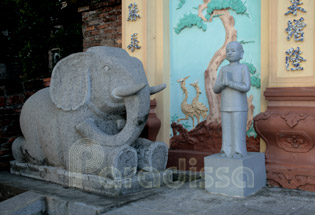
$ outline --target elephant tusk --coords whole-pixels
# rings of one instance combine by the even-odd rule
[[[117,99],[122,99],[123,97],[127,97],[135,94],[144,88],[147,85],[144,83],[140,83],[142,84],[138,84],[130,86],[123,86],[115,88],[112,92],[112,96]]]
[[[163,84],[151,87],[150,88],[150,95],[156,94],[157,93],[161,91],[166,88],[167,85],[165,83]]]

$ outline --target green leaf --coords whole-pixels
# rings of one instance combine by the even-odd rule
[[[196,26],[204,31],[208,30],[207,29],[207,26],[204,24],[202,20],[198,15],[190,13],[191,14],[186,14],[181,18],[177,24],[177,25],[174,30],[176,34],[179,34],[182,30],[186,28],[190,28],[194,26]]]
[[[248,68],[251,75],[254,75],[256,72],[256,68],[253,64],[244,62],[244,64],[246,64]]]
[[[178,5],[177,10],[181,9],[186,2],[186,0],[179,0],[179,4]]]
[[[207,12],[210,16],[215,10],[230,9],[234,10],[237,14],[245,14],[246,10],[246,7],[244,3],[240,0],[212,0],[208,5]]]

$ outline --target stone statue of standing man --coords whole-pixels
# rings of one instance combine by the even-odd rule
[[[226,48],[226,58],[230,63],[220,69],[213,91],[217,94],[221,93],[221,108],[222,130],[222,143],[221,154],[228,157],[239,158],[247,156],[246,143],[246,130],[248,106],[246,93],[250,90],[250,74],[247,66],[239,62],[243,57],[244,52],[241,43],[234,41],[228,44]]]

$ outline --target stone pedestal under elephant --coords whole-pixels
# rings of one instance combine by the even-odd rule
[[[105,176],[112,178],[129,176],[135,174],[137,169],[141,168],[162,170],[166,168],[167,156],[167,147],[165,143],[151,141],[139,138],[148,117],[150,106],[150,96],[166,88],[165,84],[153,87],[149,86],[142,64],[138,59],[129,56],[127,52],[119,48],[105,47],[91,47],[85,52],[73,54],[61,60],[55,67],[52,74],[50,87],[41,90],[29,98],[24,105],[21,112],[20,123],[23,136],[16,139],[12,147],[14,158],[19,162],[58,167],[62,168],[70,172],[98,175],[106,168],[112,171]]]

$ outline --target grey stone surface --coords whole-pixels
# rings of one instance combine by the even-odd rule
[[[248,152],[246,157],[238,158],[230,158],[226,157],[221,154],[216,154],[208,156],[204,158],[205,168],[205,189],[209,192],[234,196],[244,197],[253,194],[259,190],[266,185],[266,174],[264,153]]]
[[[47,200],[47,210],[53,212],[60,213],[62,215],[64,211],[69,211],[71,207],[76,207],[77,203],[82,206],[87,205],[90,209],[92,208],[96,215],[107,212],[108,211],[139,200],[155,194],[169,190],[169,188],[165,186],[160,188],[152,189],[131,195],[122,196],[118,198],[116,197],[111,197],[98,194],[93,194],[89,192],[85,192],[81,190],[46,182],[41,180],[37,180],[30,178],[14,175],[4,172],[0,172],[0,184],[4,184],[16,187],[22,189],[35,191],[42,196],[46,196]],[[75,215],[86,215],[83,213],[79,213]]]
[[[302,214],[307,214],[304,212],[309,212],[308,207],[315,203],[315,193],[311,193],[303,191],[297,191],[264,187],[261,191],[251,196],[244,198],[238,198],[215,194],[208,193],[200,187],[195,188],[191,188],[190,184],[188,182],[179,189],[173,189],[127,205],[107,212],[106,215],[130,214],[142,214],[146,213],[152,215],[164,214],[177,215],[179,214],[184,215],[210,215],[208,214],[223,215],[229,214],[236,215],[242,214],[251,215],[270,215],[281,214],[285,215]],[[269,203],[273,201],[273,205]]]
[[[315,204],[313,203],[307,203],[309,204],[305,203],[302,203],[298,206],[291,207],[291,211],[292,210],[296,211],[296,214],[303,215],[307,215],[314,214],[315,210]]]
[[[96,215],[100,214],[103,210],[103,209],[104,208],[91,205],[88,205],[84,203],[80,202],[72,202],[74,203],[70,203],[68,207],[68,211],[69,215],[76,215],[80,214],[89,215]]]
[[[250,82],[250,75],[248,66],[239,62],[243,57],[244,52],[243,49],[242,44],[236,41],[231,41],[226,48],[226,58],[229,62],[229,64],[221,68],[213,88],[214,93],[221,94],[221,106],[222,134],[222,145],[221,152],[228,157],[242,156],[246,156],[247,152],[246,147],[246,130],[248,106],[246,93],[250,90],[251,83]]]
[[[112,174],[107,174],[108,178],[115,179],[121,177],[128,177],[135,174],[141,154],[137,154],[135,150],[129,146],[136,141],[143,129],[148,117],[150,105],[150,95],[165,89],[165,84],[149,87],[142,64],[138,59],[129,56],[127,52],[117,47],[91,47],[85,52],[73,54],[59,61],[53,70],[50,88],[43,89],[31,96],[25,103],[21,111],[20,122],[23,137],[18,138],[13,144],[12,148],[14,157],[17,161],[32,164],[62,167],[66,171],[78,173],[99,175],[106,172],[109,168],[113,169]],[[164,164],[168,157],[163,154],[159,156],[151,156],[144,159],[161,159]],[[153,154],[164,152],[157,150]],[[149,164],[157,161],[148,160]]]
[[[42,195],[32,192],[29,191],[21,194],[9,199],[2,202],[0,202],[0,209],[1,215],[39,215],[43,214],[46,210],[45,197]]]
[[[27,191],[25,190],[11,186],[5,184],[1,184],[0,182],[0,202],[4,201],[15,196],[25,192]]]
[[[46,210],[47,214],[58,214],[62,215],[63,214],[67,214],[68,210],[68,205],[70,204],[66,201],[60,198],[50,197],[52,196],[47,196],[46,199]]]
[[[0,184],[14,185],[20,189],[32,190],[37,193],[46,197],[46,206],[48,214],[54,214],[62,215],[68,213],[63,213],[66,208],[78,205],[84,208],[88,208],[90,214],[123,215],[138,214],[163,215],[207,215],[211,214],[220,215],[234,214],[257,215],[275,215],[314,214],[315,192],[264,187],[255,194],[244,198],[238,198],[215,194],[208,193],[204,188],[204,181],[188,182],[183,184],[176,189],[170,188],[166,186],[161,188],[155,189],[148,192],[139,193],[135,195],[125,196],[118,198],[107,197],[84,192],[80,190],[69,188],[54,184],[14,175],[8,173],[0,172]],[[77,215],[83,215],[85,211],[81,208],[83,210],[76,210]]]
[[[128,177],[122,177],[118,179],[109,179],[106,173],[98,175],[92,175],[70,172],[60,168],[48,166],[41,166],[25,163],[19,163],[16,161],[11,161],[11,173],[15,174],[58,184],[75,188],[78,188],[89,192],[111,196],[117,196],[126,195],[151,189],[158,188],[167,184],[172,180],[172,173],[168,171],[161,171],[163,172],[155,171],[148,172],[146,171],[139,171],[137,175]]]
[[[162,142],[153,142],[149,140],[142,138],[138,138],[132,146],[137,150],[138,156],[138,169],[151,170],[151,169],[159,171],[163,170],[166,168],[168,153],[168,147]]]

